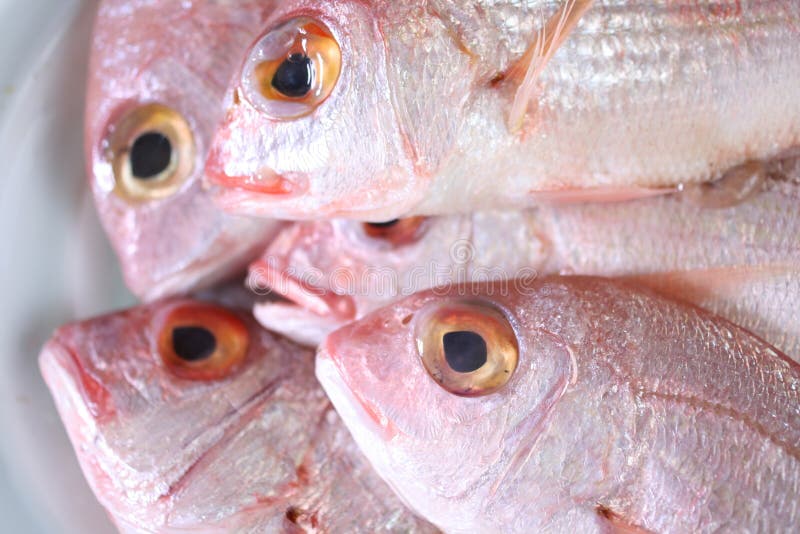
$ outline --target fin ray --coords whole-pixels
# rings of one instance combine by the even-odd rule
[[[560,9],[543,25],[532,44],[522,57],[517,65],[511,68],[510,74],[512,79],[520,79],[519,85],[515,93],[508,122],[508,127],[511,132],[516,132],[521,129],[530,103],[536,91],[536,81],[544,68],[558,49],[575,27],[582,16],[593,5],[593,0],[566,0],[564,6]]]

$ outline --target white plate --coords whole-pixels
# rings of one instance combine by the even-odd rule
[[[58,324],[131,304],[132,300],[125,290],[113,256],[96,219],[87,190],[82,147],[83,127],[82,120],[89,39],[96,0],[0,0],[0,279],[4,291],[0,297],[0,519],[1,531],[19,533],[102,533],[115,531],[87,486],[36,364],[39,348]]]

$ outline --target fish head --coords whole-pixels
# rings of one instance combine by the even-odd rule
[[[119,525],[135,525],[138,529],[193,528],[215,524],[231,527],[245,515],[256,513],[271,516],[263,510],[274,505],[279,519],[287,507],[283,498],[299,477],[297,465],[313,437],[307,430],[315,426],[329,404],[314,381],[312,354],[266,332],[245,314],[205,302],[175,298],[60,328],[41,353],[40,365],[91,488]]]
[[[381,309],[331,334],[318,351],[316,374],[350,431],[375,468],[410,506],[445,530],[477,521],[496,500],[494,493],[509,473],[514,473],[546,425],[547,415],[554,408],[570,376],[570,360],[566,344],[538,326],[535,299],[539,282],[527,281],[521,288],[498,282],[441,287],[422,292]],[[476,515],[463,524],[463,513]]]
[[[455,152],[456,112],[468,93],[465,80],[470,80],[468,64],[439,20],[432,24],[418,17],[436,18],[420,6],[412,18],[393,12],[417,3],[396,3],[345,1],[324,3],[302,0],[283,3],[247,54],[239,74],[231,84],[226,117],[217,132],[208,162],[212,182],[221,186],[218,199],[223,208],[238,213],[299,219],[343,217],[362,220],[388,220],[407,215],[428,196],[432,178],[441,163]]]
[[[258,295],[267,292],[282,297],[280,301],[266,300],[255,307],[255,315],[263,325],[292,339],[315,346],[330,332],[396,299],[439,285],[463,281],[515,278],[539,268],[546,256],[546,244],[538,234],[534,214],[522,212],[496,213],[486,212],[463,216],[413,217],[380,223],[371,223],[349,220],[298,222],[284,227],[259,260],[250,265],[249,285]]]
[[[206,157],[214,130],[223,116],[222,99],[237,61],[269,12],[269,2],[241,1],[231,3],[209,0],[163,3],[107,1],[100,4],[94,29],[85,119],[85,148],[94,199],[102,223],[119,258],[127,284],[134,293],[149,300],[210,284],[238,269],[263,248],[277,227],[274,222],[227,215],[217,208],[203,183]]]
[[[267,291],[283,299],[260,302],[255,309],[256,318],[264,325],[293,339],[313,345],[318,345],[329,332],[395,299],[435,285],[437,280],[446,282],[466,271],[468,261],[452,253],[453,243],[463,242],[470,235],[470,217],[441,217],[433,218],[413,217],[380,223],[367,223],[350,220],[313,221],[297,222],[285,227],[273,241],[259,260],[251,264],[249,280],[250,288],[261,294]]]

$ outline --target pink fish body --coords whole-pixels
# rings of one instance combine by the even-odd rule
[[[762,2],[669,2],[649,5],[615,1],[418,0],[330,1],[295,0],[281,3],[246,56],[228,94],[226,119],[217,132],[208,162],[211,181],[224,187],[218,200],[228,210],[260,216],[308,219],[324,216],[380,221],[401,217],[530,207],[545,199],[615,199],[647,196],[688,183],[710,180],[748,159],[765,159],[800,144],[800,102],[796,97],[800,68],[796,47],[800,32],[800,5],[794,0]]]
[[[223,117],[222,101],[227,83],[236,66],[237,61],[270,13],[270,3],[251,0],[167,2],[105,0],[99,4],[93,39],[86,112],[85,145],[92,190],[101,221],[119,258],[128,287],[138,296],[149,299],[210,285],[240,269],[271,237],[277,229],[276,223],[226,215],[217,209],[202,182],[205,174],[205,160],[214,130]]]
[[[41,353],[40,364],[90,487],[122,532],[434,532],[433,528],[410,514],[364,460],[313,376],[313,353],[266,332],[244,314],[199,301],[167,300],[60,328]]]
[[[619,282],[598,278],[564,277],[506,286],[501,283],[456,286],[423,292],[380,310],[332,334],[318,352],[317,377],[372,464],[408,504],[447,532],[792,532],[800,520],[800,367],[768,344],[720,318]]]
[[[327,333],[398,298],[441,284],[551,274],[579,274],[633,278],[636,282],[706,308],[759,335],[794,358],[800,360],[800,319],[795,312],[800,301],[800,217],[797,208],[800,197],[800,169],[794,160],[766,165],[772,170],[753,195],[732,206],[715,209],[706,206],[718,194],[713,191],[680,193],[610,205],[592,204],[545,206],[526,211],[492,212],[401,220],[391,225],[375,225],[344,220],[294,223],[284,228],[250,270],[249,285],[260,292],[270,289],[289,301],[263,301],[255,307],[255,316],[266,326],[307,344],[319,344]]]

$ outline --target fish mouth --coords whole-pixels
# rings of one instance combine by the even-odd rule
[[[329,339],[318,348],[315,367],[315,374],[323,389],[362,453],[366,456],[374,470],[393,491],[398,498],[409,508],[415,508],[402,490],[388,474],[396,471],[397,467],[388,446],[390,441],[406,436],[394,424],[391,420],[384,416],[379,408],[357,395],[355,391],[347,385],[347,379],[336,360],[339,356],[334,352]]]
[[[101,465],[96,459],[100,452],[98,441],[100,435],[99,418],[110,416],[115,412],[108,391],[92,378],[76,354],[63,340],[53,339],[46,344],[40,353],[39,362],[40,371],[49,389],[63,425],[75,452],[84,476],[92,490],[104,506],[108,504],[107,499],[114,499],[102,490],[110,485],[109,476]]]
[[[264,220],[262,235],[257,239],[243,238],[241,242],[233,242],[226,246],[226,258],[222,261],[207,254],[193,259],[185,265],[170,265],[169,269],[161,269],[159,265],[150,265],[156,274],[151,274],[145,269],[134,269],[136,254],[129,254],[123,263],[123,269],[126,285],[139,299],[146,303],[169,297],[207,289],[220,282],[224,282],[233,275],[243,272],[252,258],[258,255],[276,234],[280,226],[277,222]],[[220,248],[214,245],[214,249]]]
[[[346,322],[335,318],[320,316],[293,303],[280,301],[276,302],[268,301],[257,303],[252,310],[257,321],[265,328],[270,331],[275,332],[302,345],[310,347],[317,347],[332,332],[343,326]]]
[[[353,298],[348,295],[342,295],[293,276],[285,269],[281,269],[264,260],[258,260],[250,266],[250,283],[252,287],[265,288],[305,310],[322,317],[330,318],[343,322],[348,322],[354,319],[356,315],[356,306]]]
[[[301,173],[291,173],[291,176],[282,174],[268,167],[261,167],[255,172],[233,173],[227,169],[222,157],[217,151],[212,149],[206,160],[204,181],[209,184],[219,186],[226,190],[233,189],[279,199],[298,196],[307,192],[309,186],[307,177]]]
[[[348,385],[345,377],[336,362],[330,347],[330,339],[318,348],[316,360],[315,371],[317,378],[337,411],[359,444],[372,442],[374,437],[378,437],[384,442],[388,442],[399,433],[394,423],[382,414],[381,410],[355,393]],[[353,422],[359,423],[354,426]]]
[[[63,341],[56,338],[47,343],[40,354],[39,363],[42,374],[52,393],[57,406],[60,411],[68,409],[80,418],[83,423],[88,423],[94,426],[93,421],[113,415],[116,411],[110,394],[106,388],[94,378],[80,357],[73,348]]]
[[[209,168],[206,174],[208,183],[220,186],[226,189],[237,189],[266,196],[287,197],[296,196],[304,192],[304,188],[295,182],[270,169],[262,169],[255,176],[249,175],[230,175],[219,170],[215,171]]]

